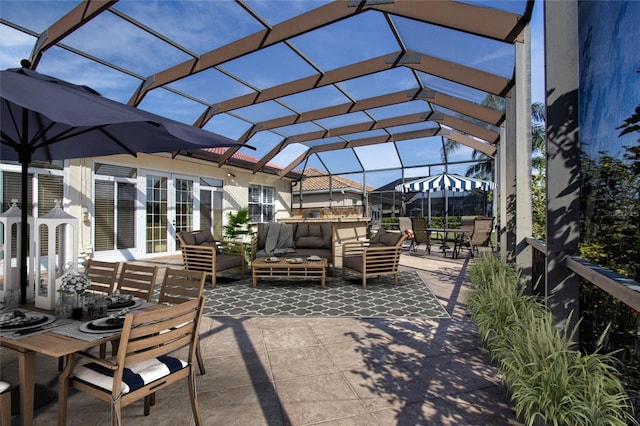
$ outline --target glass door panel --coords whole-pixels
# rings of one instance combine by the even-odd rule
[[[168,251],[168,215],[168,178],[163,176],[146,175],[146,253],[160,253]]]

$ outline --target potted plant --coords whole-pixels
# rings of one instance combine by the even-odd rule
[[[250,216],[248,207],[244,207],[235,212],[228,212],[227,217],[227,222],[224,228],[224,238],[228,240],[240,241],[246,243],[248,243],[255,234],[254,224],[250,224]]]

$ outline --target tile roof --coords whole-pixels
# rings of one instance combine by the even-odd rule
[[[330,177],[319,170],[312,168],[308,168],[304,172],[305,177],[302,183],[302,187],[303,191],[328,191],[330,187]],[[364,187],[362,183],[336,175],[333,175],[331,179],[331,186],[332,190],[351,189],[358,191],[363,191]],[[298,190],[298,184],[296,181],[291,188],[295,191]],[[366,187],[367,192],[373,191],[375,187],[369,186]]]

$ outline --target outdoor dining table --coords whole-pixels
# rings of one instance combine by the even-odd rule
[[[455,242],[463,239],[466,235],[470,235],[473,230],[472,228],[464,228],[426,228],[427,232],[431,234],[435,234],[435,240],[439,240],[441,243],[440,249],[443,251],[443,254],[446,258],[446,250],[451,248],[446,244],[453,241],[455,249]],[[449,234],[454,234],[454,240],[447,240]],[[452,254],[452,258],[457,255],[454,249]]]
[[[67,319],[57,319],[51,323],[44,326],[42,330],[18,336],[9,332],[0,333],[0,346],[14,350],[18,355],[20,406],[21,425],[26,426],[33,424],[33,416],[35,387],[36,353],[42,354],[57,358],[64,357],[79,351],[84,351],[105,343],[116,340],[120,337],[121,331],[101,334],[90,334],[82,337],[79,327],[83,322]],[[21,310],[31,313],[54,315],[49,311],[42,311],[23,307]],[[152,309],[162,305],[152,304],[142,304],[141,309]]]

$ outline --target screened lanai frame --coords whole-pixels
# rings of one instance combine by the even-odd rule
[[[509,100],[515,86],[515,44],[522,41],[534,1],[377,1],[285,2],[158,2],[153,9],[135,1],[88,1],[79,2],[42,2],[37,18],[19,14],[6,1],[0,13],[2,31],[34,39],[29,58],[33,69],[79,83],[89,84],[108,97],[231,137],[257,149],[240,148],[238,152],[259,158],[254,164],[244,164],[254,172],[266,172],[297,179],[307,166],[332,175],[341,174],[369,185],[372,176],[388,174],[388,180],[424,176],[431,168],[445,165],[441,155],[444,137],[460,143],[465,154],[474,150],[495,157],[506,113],[481,104],[491,95]],[[234,163],[235,148],[222,153],[205,155],[220,167]]]

